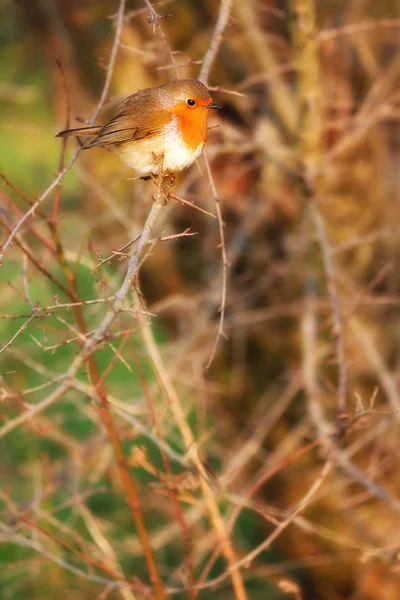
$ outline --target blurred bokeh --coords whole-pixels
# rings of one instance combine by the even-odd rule
[[[152,332],[182,406],[238,560],[258,548],[318,482],[316,493],[280,534],[241,569],[249,600],[399,600],[400,474],[399,464],[400,366],[400,241],[400,6],[398,0],[236,0],[209,81],[214,98],[224,109],[211,118],[207,152],[221,204],[228,266],[224,329],[210,367],[205,371],[219,330],[223,269],[218,221],[174,200],[163,209],[156,235],[176,235],[189,229],[198,235],[159,242],[148,255],[140,274],[141,293],[152,319]],[[0,428],[0,597],[6,600],[38,599],[151,598],[148,594],[106,585],[113,577],[97,567],[149,584],[149,578],[110,444],[100,418],[87,368],[79,369],[78,384],[53,405],[8,432]],[[152,182],[137,181],[113,153],[98,148],[80,153],[76,162],[7,248],[1,268],[0,374],[2,427],[47,398],[78,353],[81,334],[71,305],[64,266],[54,246],[58,238],[81,301],[88,333],[99,323],[122,279],[128,262],[118,255],[98,265],[139,233],[151,206]],[[79,145],[70,139],[63,157],[57,131],[90,121],[101,96],[114,38],[117,0],[0,0],[0,208],[2,244],[31,203],[47,189]],[[126,312],[95,356],[111,402],[118,431],[136,485],[159,571],[169,598],[236,599],[225,560],[218,554],[196,595],[189,595],[187,568],[197,581],[219,545],[201,494],[198,472],[170,458],[172,474],[167,471],[157,440],[162,438],[173,453],[190,455],[155,369],[138,319]],[[128,0],[110,89],[98,122],[105,122],[126,95],[175,78],[160,26],[172,48],[180,77],[197,77],[220,12],[217,0],[165,0],[154,5],[163,19],[149,24],[149,11],[140,0]],[[176,194],[215,214],[216,206],[203,158],[176,178]],[[150,394],[157,416],[154,423],[149,405]]]

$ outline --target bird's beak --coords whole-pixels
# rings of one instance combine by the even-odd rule
[[[207,105],[208,110],[209,109],[222,109],[222,106],[219,105],[215,103],[212,102]]]

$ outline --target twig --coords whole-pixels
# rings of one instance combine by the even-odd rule
[[[125,21],[129,21],[138,16],[146,12],[147,10],[144,6],[143,8],[135,9],[132,10],[127,12],[124,18]],[[155,3],[154,6],[158,8],[161,7],[168,5],[175,2],[177,0],[159,0],[161,1]],[[111,18],[115,18],[115,15],[114,17]]]
[[[366,357],[375,373],[392,407],[398,421],[400,419],[400,396],[397,383],[397,377],[395,372],[391,373],[382,356],[372,334],[359,318],[354,317],[350,319],[349,325],[354,334],[354,338],[357,339],[360,352]]]
[[[19,239],[14,232],[8,224],[0,216],[0,223],[6,230],[11,232],[9,240],[14,233],[15,243],[22,251],[27,257],[34,266],[41,272],[53,283],[70,298],[69,290],[60,282],[54,277],[52,273],[48,271],[42,263],[37,260],[28,246]],[[1,265],[1,258],[0,260],[0,267]]]
[[[106,258],[99,262],[96,266],[96,268],[100,267],[101,266],[107,262],[109,262],[116,256],[117,256],[133,244],[137,242],[140,237],[141,234],[137,234],[133,239],[126,243],[126,244],[116,251],[112,251],[114,252]]]
[[[172,66],[174,70],[176,78],[179,79],[179,71],[178,66],[175,60],[174,54],[170,46],[164,31],[159,22],[159,20],[163,17],[158,14],[155,10],[150,0],[143,0],[150,11],[151,15],[148,22],[154,24],[154,28],[158,26],[159,27],[160,35],[164,43],[170,58]]]
[[[190,206],[190,207],[199,211],[215,219],[219,218],[218,217],[193,203],[181,197],[174,194],[170,194],[170,197],[180,202],[185,205]]]
[[[182,536],[186,547],[185,560],[187,577],[190,588],[190,596],[191,600],[196,600],[197,595],[194,589],[193,562],[192,553],[192,543],[185,518],[182,511],[178,498],[178,492],[169,487],[165,478],[162,478],[161,473],[157,473],[163,482],[165,492],[169,497],[176,513],[177,520],[182,532]],[[152,394],[147,383],[146,378],[135,349],[132,346],[132,354],[137,372],[147,401],[153,427],[156,431],[159,439],[162,438],[160,423]],[[160,447],[160,451],[167,476],[168,479],[173,479],[173,474],[168,456]],[[138,294],[141,295],[140,287],[137,287]]]
[[[29,229],[35,236],[52,254],[56,254],[56,251],[49,240],[40,232],[36,226],[32,224]],[[13,213],[20,217],[24,214],[16,205],[7,198],[4,194],[0,193],[0,199],[11,209]],[[23,193],[6,178],[4,174],[0,172],[0,176],[5,182],[8,185],[18,193],[22,199],[26,202],[31,206],[32,203],[30,199],[26,197]],[[43,217],[45,219],[44,214]]]
[[[316,338],[317,330],[314,295],[307,293],[302,323],[303,367],[303,376],[305,389],[307,393],[308,408],[311,420],[326,450],[330,452],[330,440],[332,436],[332,428],[326,419],[319,400],[320,395],[317,377],[318,361],[318,351]],[[364,475],[353,463],[343,450],[333,446],[334,459],[344,471],[376,497],[382,500],[398,513],[400,510],[400,500],[392,496],[383,488]],[[340,435],[340,428],[337,426],[335,436]]]
[[[126,4],[126,0],[120,0],[116,21],[116,27],[114,39],[109,61],[107,68],[105,81],[98,105],[90,122],[90,126],[94,124],[107,98],[111,82],[111,79],[114,71],[114,67],[118,51],[120,41],[124,18]]]
[[[76,549],[70,544],[66,542],[52,532],[47,531],[46,529],[30,520],[23,515],[19,515],[17,519],[26,526],[33,530],[35,530],[42,536],[51,540],[55,544],[67,550],[89,565],[98,568],[117,581],[121,581],[129,586],[131,582],[126,577],[112,569],[107,565]],[[143,591],[146,592],[146,588],[143,586]]]
[[[322,112],[319,56],[317,50],[317,46],[312,37],[317,26],[316,17],[316,6],[314,1],[304,3],[302,0],[293,0],[292,5],[297,18],[296,28],[293,33],[295,45],[298,55],[299,89],[299,109],[302,114],[302,120],[300,132],[300,157],[304,172],[305,185],[304,194],[310,205],[311,216],[317,233],[322,252],[326,279],[331,306],[336,355],[338,366],[337,419],[342,418],[345,413],[346,397],[346,371],[343,328],[341,316],[339,299],[336,286],[334,265],[323,219],[319,211],[317,202],[324,194],[324,183],[322,179],[321,158],[323,150],[321,142],[322,138]]]
[[[268,549],[271,545],[296,518],[311,502],[313,498],[317,493],[326,479],[332,468],[332,461],[328,458],[324,464],[317,478],[306,493],[298,503],[296,507],[292,510],[287,518],[283,520],[265,540],[245,556],[229,567],[227,571],[220,575],[210,580],[205,583],[201,584],[200,589],[204,589],[216,586],[227,578],[233,568],[249,568],[253,560],[262,552]]]
[[[340,302],[336,285],[335,269],[332,257],[331,249],[327,237],[323,218],[319,211],[315,201],[311,201],[311,212],[321,247],[326,278],[332,314],[332,328],[335,344],[338,369],[337,418],[340,419],[345,415],[346,409],[346,389],[347,385],[345,351],[344,334]]]
[[[79,148],[74,154],[69,162],[62,171],[58,174],[56,178],[37,200],[35,200],[31,207],[20,219],[14,226],[8,238],[4,244],[0,253],[0,266],[1,264],[5,253],[21,227],[31,215],[34,215],[36,210],[41,204],[58,185],[64,176],[70,169],[74,163],[81,149]]]
[[[111,589],[124,587],[134,589],[138,589],[143,592],[144,592],[143,586],[132,583],[121,583],[92,574],[80,569],[52,552],[45,549],[42,545],[19,534],[14,533],[12,528],[0,522],[0,527],[7,535],[0,536],[0,540],[2,539],[10,544],[16,545],[36,551],[47,558],[52,562],[80,577],[89,581],[99,583],[104,585],[108,585],[113,588]]]
[[[12,344],[17,337],[24,332],[32,321],[36,318],[40,318],[39,314],[33,313],[17,331],[11,338],[4,346],[0,348],[0,354],[4,351],[12,346]]]
[[[235,0],[235,13],[245,28],[247,35],[248,41],[253,51],[255,59],[260,65],[266,76],[273,70],[276,74],[273,86],[268,86],[267,95],[274,110],[281,120],[288,132],[292,133],[297,131],[298,123],[295,100],[289,85],[284,80],[276,71],[278,60],[273,53],[262,29],[261,22],[256,12],[257,3],[240,0]]]
[[[182,63],[176,63],[176,69],[188,67],[194,65],[201,65],[203,61],[199,60],[195,60],[189,59],[186,62]],[[157,72],[158,71],[163,71],[170,70],[175,68],[175,65],[165,65],[156,67]]]
[[[368,32],[378,29],[400,28],[400,19],[383,19],[378,21],[373,20],[354,23],[331,29],[322,29],[318,34],[318,40],[322,42],[329,41],[344,36],[350,36]]]
[[[225,491],[225,497],[233,500],[236,504],[234,511],[230,517],[227,529],[227,535],[231,535],[241,512],[245,507],[257,509],[257,506],[248,501],[265,482],[282,469],[293,460],[312,449],[319,444],[319,440],[314,440],[301,449],[291,454],[287,457],[278,465],[268,470],[260,477],[256,481],[249,489],[245,490],[239,495],[227,494]],[[198,585],[205,580],[219,556],[221,551],[220,547],[216,546],[212,554],[204,568],[198,581]]]
[[[89,188],[92,192],[98,196],[100,200],[104,203],[108,210],[119,223],[129,232],[129,218],[125,211],[120,207],[118,202],[111,192],[102,185],[99,180],[83,167],[81,165],[77,165],[77,170],[79,177],[83,184]],[[68,139],[67,137],[62,139]]]
[[[178,234],[174,234],[157,238],[156,242],[164,242],[182,238],[183,237],[192,237],[198,235],[198,232],[191,232],[190,228],[188,228],[183,232]]]
[[[214,196],[216,207],[219,228],[220,242],[222,261],[222,285],[221,300],[219,309],[220,315],[218,330],[216,338],[208,361],[205,370],[207,371],[211,365],[214,358],[219,341],[222,337],[226,339],[226,335],[224,331],[224,324],[226,305],[228,268],[229,264],[227,259],[224,229],[224,225],[221,208],[221,200],[218,194],[211,170],[207,155],[205,153],[205,161],[209,182]]]
[[[240,571],[236,562],[235,553],[230,539],[225,536],[225,525],[220,513],[214,492],[208,484],[203,464],[198,455],[194,437],[191,429],[187,421],[178,396],[153,335],[148,319],[144,315],[140,315],[141,331],[148,354],[152,361],[161,384],[167,396],[174,417],[186,447],[192,449],[191,454],[192,461],[202,476],[200,480],[202,491],[209,515],[210,521],[216,532],[218,540],[221,544],[223,552],[230,567],[229,572],[237,600],[246,600],[247,596]]]
[[[71,108],[69,93],[64,70],[62,66],[61,61],[57,59],[57,65],[62,79],[64,92],[66,103],[66,114],[65,129],[70,129]],[[61,192],[61,183],[56,189],[52,217],[53,225],[56,225],[59,208]],[[67,138],[63,138],[62,140],[58,171],[61,172],[64,166],[65,154],[67,143]]]
[[[213,34],[213,35],[207,50],[203,58],[202,66],[198,78],[201,81],[207,86],[211,69],[215,60],[221,44],[222,42],[224,32],[228,24],[232,8],[233,0],[221,0],[218,18]]]
[[[112,406],[112,411],[116,414],[123,420],[128,423],[167,455],[172,460],[183,467],[188,469],[193,466],[188,456],[177,452],[164,440],[159,438],[154,432],[150,431],[142,424],[140,420],[133,415],[131,409],[132,405],[129,405],[109,396],[109,401]],[[35,368],[44,376],[51,381],[21,393],[25,395],[29,392],[33,392],[37,389],[41,389],[46,386],[61,382],[62,376],[58,376],[40,365],[34,364],[30,360],[26,361],[20,351],[12,350],[13,356],[29,365],[30,367]],[[90,398],[94,401],[99,397],[93,386],[87,384],[76,379],[71,381],[71,388]],[[24,423],[31,420],[30,411],[26,411]],[[6,392],[3,399],[16,397],[16,396]],[[45,406],[34,413],[37,415],[49,406]]]

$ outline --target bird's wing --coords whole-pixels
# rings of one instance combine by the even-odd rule
[[[143,91],[130,96],[121,103],[117,109],[116,115],[109,123],[102,127],[97,136],[88,147],[97,146],[105,146],[139,140],[157,135],[170,120],[170,115],[160,107],[154,105],[150,101],[147,94],[148,90]]]

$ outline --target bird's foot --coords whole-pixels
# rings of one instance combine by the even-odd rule
[[[166,176],[162,173],[162,183],[160,180],[160,175],[151,174],[148,178],[151,178],[153,182],[158,189],[158,190],[153,196],[153,200],[158,202],[162,202],[164,205],[168,204],[170,197],[170,186],[163,184]]]
[[[167,183],[168,187],[173,187],[175,184],[176,178],[175,174],[171,171],[166,171],[164,175],[164,179],[170,180]]]
[[[154,184],[158,187],[159,192],[156,195],[159,199],[161,195],[163,199],[163,204],[167,204],[170,198],[171,193],[169,192],[175,183],[176,177],[174,173],[168,170],[160,173],[156,175],[152,174],[147,177],[143,177],[143,179],[152,179]],[[162,176],[162,182],[160,181]]]

